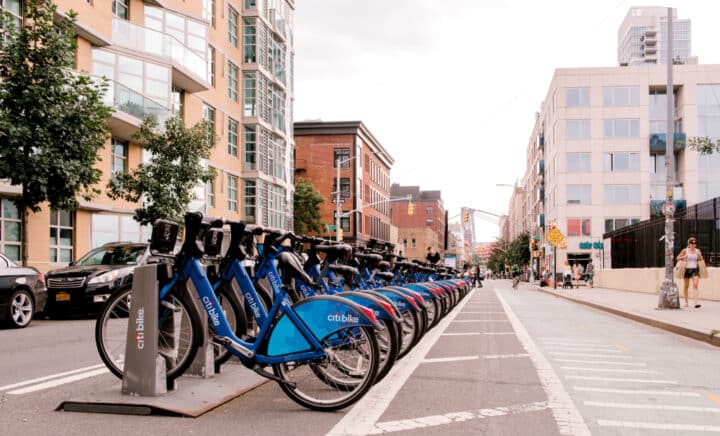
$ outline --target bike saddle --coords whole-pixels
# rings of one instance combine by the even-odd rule
[[[378,254],[370,253],[359,253],[359,252],[354,254],[355,257],[359,259],[373,263],[377,262],[382,260],[382,256]]]
[[[327,266],[329,270],[342,275],[355,275],[359,274],[359,270],[356,268],[348,265],[336,264],[331,264]]]
[[[390,268],[391,265],[390,262],[384,260],[377,262],[377,267],[382,269],[386,269]]]
[[[314,246],[314,249],[319,252],[322,252],[335,257],[343,257],[347,254],[352,253],[352,247],[346,244],[330,245],[324,243]]]
[[[378,271],[379,272],[375,272],[374,276],[382,279],[387,281],[391,281],[394,277],[394,275],[392,272],[388,272]]]
[[[294,255],[288,252],[281,252],[278,256],[278,266],[284,273],[294,278],[299,279],[308,284],[313,283],[312,278],[305,272],[299,259]]]

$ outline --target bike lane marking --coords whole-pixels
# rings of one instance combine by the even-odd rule
[[[509,305],[496,289],[496,295],[503,307],[521,344],[530,356],[530,359],[535,367],[541,384],[548,398],[548,403],[557,424],[560,434],[578,436],[590,436],[591,434],[583,418],[574,404],[555,371],[537,347],[525,328]]]
[[[662,424],[639,422],[633,422],[609,420],[598,420],[599,426],[630,428],[641,429],[664,430],[673,430],[686,432],[686,431],[709,432],[720,432],[720,426],[698,425],[676,424]]]
[[[75,374],[82,373],[88,371],[96,370],[101,368],[105,368],[105,364],[100,364],[59,373],[28,380],[4,386],[0,386],[0,392],[5,391],[13,390],[13,389],[42,382],[53,379],[69,376]],[[7,393],[16,393],[14,391]]]
[[[445,318],[440,321],[438,325],[427,333],[419,343],[403,359],[396,363],[380,385],[376,385],[346,413],[344,417],[327,433],[328,436],[349,435],[363,435],[370,434],[376,429],[375,425],[405,383],[435,344],[441,335],[462,310],[470,299],[474,297],[476,291],[472,290]]]
[[[55,387],[65,384],[88,378],[107,373],[110,371],[106,368],[101,368],[92,371],[78,374],[57,379],[15,390],[6,392],[8,394],[19,395]]]

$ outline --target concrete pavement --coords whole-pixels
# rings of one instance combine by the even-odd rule
[[[701,308],[694,308],[692,298],[689,300],[690,307],[686,308],[666,310],[658,310],[658,293],[653,294],[611,289],[581,286],[577,289],[566,289],[547,287],[540,287],[535,284],[524,284],[530,288],[586,305],[678,334],[709,343],[716,346],[720,346],[720,302],[707,300],[700,300]],[[681,288],[681,306],[685,306]]]

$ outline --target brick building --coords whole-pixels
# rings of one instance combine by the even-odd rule
[[[440,191],[421,191],[419,186],[402,186],[398,184],[391,184],[391,197],[394,198],[410,196],[411,200],[407,201],[400,201],[393,203],[392,212],[392,224],[398,228],[398,239],[404,255],[411,259],[417,259],[424,260],[426,255],[428,246],[433,246],[444,256],[445,234],[445,211]]]
[[[340,161],[340,169],[341,227],[344,240],[351,243],[367,241],[371,238],[391,242],[390,195],[390,173],[394,160],[387,151],[361,121],[345,121],[335,122],[308,121],[294,123],[295,155],[295,176],[310,179],[316,190],[326,199],[321,205],[322,222],[328,226],[333,226],[336,222],[335,190],[337,182],[337,170],[336,161]],[[327,235],[336,236],[335,230],[328,230]]]

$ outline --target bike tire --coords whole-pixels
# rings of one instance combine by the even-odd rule
[[[169,345],[175,341],[169,337],[168,329],[161,325],[159,329],[158,346],[158,355],[164,357],[167,364],[166,376],[169,381],[179,377],[191,364],[202,341],[202,333],[199,327],[200,319],[193,303],[188,300],[187,294],[176,289],[172,289],[160,303],[160,311],[166,314],[172,312],[180,317],[181,330],[177,347]],[[112,374],[122,379],[124,374],[124,365],[130,309],[132,300],[132,288],[128,286],[117,291],[108,299],[103,309],[96,320],[95,331],[95,343],[101,359]]]
[[[397,359],[404,357],[409,352],[419,339],[421,336],[421,323],[418,312],[410,309],[400,313],[403,319],[401,323],[401,340],[400,349],[398,353]]]
[[[321,362],[316,361],[290,362],[272,365],[274,374],[283,379],[296,385],[292,386],[282,381],[278,382],[282,390],[290,399],[308,409],[320,411],[334,411],[342,409],[358,401],[375,383],[380,357],[377,341],[373,327],[345,327],[320,340],[327,353],[327,359]],[[347,374],[345,361],[353,362],[355,365],[353,374]],[[339,337],[343,338],[338,346],[333,345],[334,340]],[[352,342],[348,343],[345,338],[352,338]],[[318,372],[322,373],[324,377],[317,377]]]
[[[243,339],[246,337],[247,329],[247,319],[242,305],[236,294],[224,284],[217,289],[216,294],[223,312],[232,330],[238,338]],[[216,371],[218,370],[219,366],[226,362],[234,355],[224,345],[213,343],[214,362]],[[208,327],[212,333],[212,328],[208,323]]]

